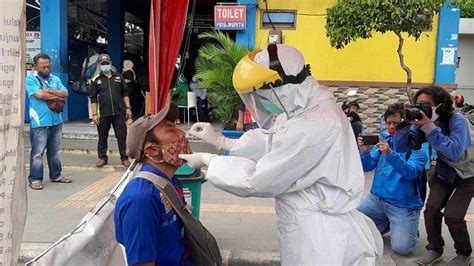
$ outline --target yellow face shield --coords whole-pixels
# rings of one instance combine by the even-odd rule
[[[233,85],[237,92],[241,94],[251,92],[257,90],[261,88],[267,84],[271,84],[275,87],[282,85],[282,79],[277,71],[270,69],[255,63],[254,60],[255,56],[259,51],[253,51],[240,60],[234,70],[233,75]]]

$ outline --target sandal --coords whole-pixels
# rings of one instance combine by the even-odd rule
[[[35,182],[31,182],[29,185],[31,189],[36,190],[43,190],[43,185],[41,181],[33,181]]]
[[[61,177],[61,178],[50,182],[57,183],[72,183],[72,180],[65,177]]]

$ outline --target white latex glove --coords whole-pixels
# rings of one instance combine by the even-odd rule
[[[198,169],[209,165],[211,159],[215,156],[217,156],[215,154],[207,153],[195,153],[191,154],[180,154],[179,157],[187,162],[185,163],[187,164],[194,169]]]
[[[190,134],[202,140],[207,143],[212,145],[218,149],[231,150],[232,146],[237,142],[237,140],[226,138],[218,134],[213,128],[210,123],[195,123],[188,132]]]

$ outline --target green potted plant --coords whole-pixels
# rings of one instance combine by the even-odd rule
[[[239,97],[232,85],[232,77],[233,71],[238,62],[249,52],[248,48],[242,45],[236,44],[228,35],[218,31],[206,32],[199,35],[199,38],[210,40],[199,51],[196,61],[196,76],[202,80],[199,87],[207,90],[209,103],[213,108],[213,115],[223,123],[223,129],[222,134],[228,136],[227,133],[232,134],[232,131],[236,132],[235,130],[237,115],[237,107]],[[240,137],[241,133],[239,132],[235,137]]]

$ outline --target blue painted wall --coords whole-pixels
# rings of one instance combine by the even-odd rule
[[[458,54],[458,38],[460,18],[460,9],[451,7],[449,4],[445,4],[441,10],[439,16],[439,22],[436,57],[435,76],[435,84],[454,84],[455,82],[456,63]],[[448,60],[452,56],[447,56],[451,50],[454,52],[453,57],[454,61]]]
[[[41,34],[41,44],[42,52],[46,53],[51,57],[52,63],[52,74],[59,76],[63,84],[67,87],[68,81],[68,42],[67,19],[67,1],[59,0],[50,0],[48,1],[42,1],[40,14],[41,18],[40,26]],[[63,121],[68,121],[68,105],[67,103],[62,114]],[[70,90],[69,92],[70,96],[72,93]]]
[[[108,18],[107,26],[107,51],[111,57],[113,65],[117,68],[118,72],[122,72],[123,63],[124,41],[124,29],[125,25],[124,10],[124,0],[108,0],[107,13],[107,20]]]
[[[247,26],[245,31],[236,31],[236,43],[246,45],[251,49],[255,49],[256,22],[256,7],[257,3],[256,0],[240,0],[237,4],[246,5],[247,12],[246,17],[246,22]]]

